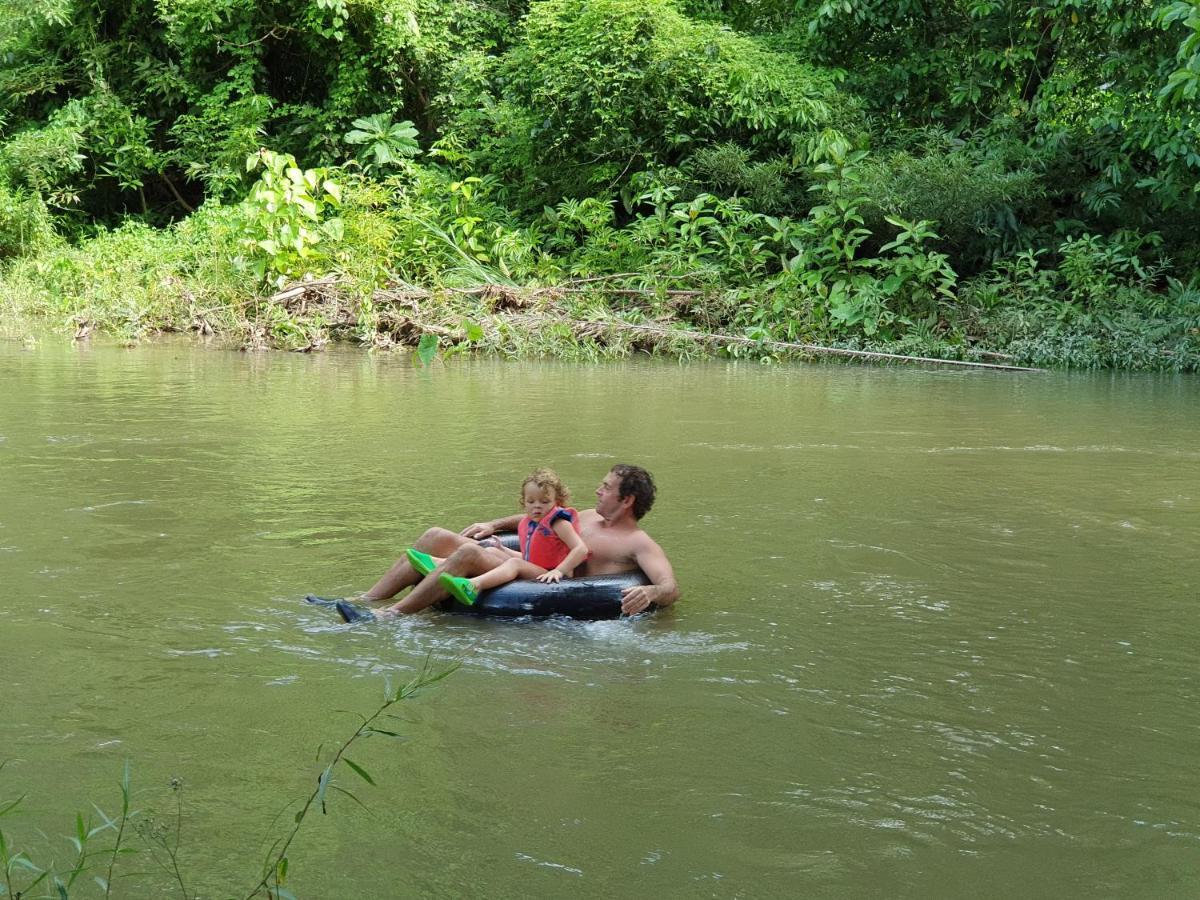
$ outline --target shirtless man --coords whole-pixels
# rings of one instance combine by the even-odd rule
[[[616,465],[609,471],[597,489],[595,509],[580,511],[580,533],[591,554],[576,574],[597,575],[628,573],[640,568],[652,583],[623,589],[622,612],[627,615],[639,614],[653,604],[661,607],[674,603],[680,594],[670,562],[658,544],[638,526],[639,520],[650,510],[655,498],[655,486],[649,473],[637,466]],[[402,557],[360,598],[369,601],[388,600],[408,585],[415,588],[395,605],[375,611],[382,616],[417,612],[448,596],[437,580],[442,571],[461,577],[472,577],[490,569],[509,557],[501,551],[481,545],[476,541],[502,531],[515,531],[521,515],[514,515],[487,522],[474,523],[458,534],[436,527],[425,532],[414,545],[415,549],[446,560],[424,578]]]

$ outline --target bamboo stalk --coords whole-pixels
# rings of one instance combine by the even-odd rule
[[[818,345],[776,341],[759,341],[741,336],[664,328],[660,326],[644,325],[621,322],[589,322],[561,317],[526,315],[507,316],[511,320],[522,320],[530,323],[550,320],[564,322],[578,328],[603,326],[619,330],[646,333],[662,338],[681,337],[701,343],[730,343],[742,346],[761,346],[773,349],[806,353],[816,355],[828,355],[877,360],[887,360],[978,368],[1003,371],[1045,373],[1046,369],[968,361],[954,360],[828,347]]]

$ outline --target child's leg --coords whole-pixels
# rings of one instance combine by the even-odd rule
[[[533,579],[547,570],[520,558],[511,558],[500,565],[480,575],[470,579],[473,588],[479,592],[519,579]]]

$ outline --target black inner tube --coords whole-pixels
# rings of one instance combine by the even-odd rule
[[[483,592],[473,605],[466,605],[452,598],[439,602],[438,608],[447,611],[477,616],[532,617],[564,616],[577,619],[594,620],[616,619],[621,616],[622,591],[627,587],[649,584],[649,579],[640,571],[631,573],[573,578],[554,583],[519,580]],[[497,536],[501,544],[512,549],[519,547],[516,534],[505,533]]]

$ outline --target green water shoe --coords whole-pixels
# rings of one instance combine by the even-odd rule
[[[414,548],[409,548],[405,553],[410,564],[420,575],[425,576],[429,574],[435,569],[437,564],[430,555],[417,550]]]
[[[443,572],[439,577],[439,582],[454,598],[467,605],[473,605],[479,596],[468,579],[454,576]]]

